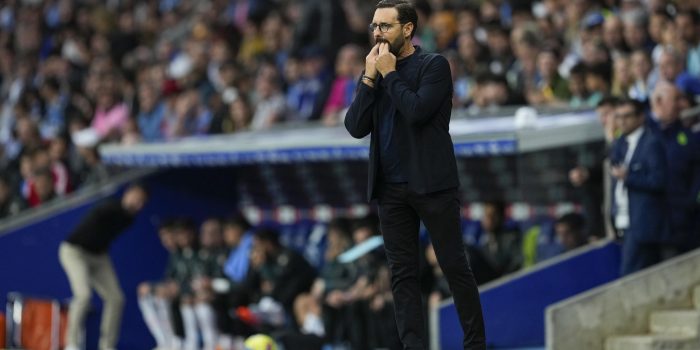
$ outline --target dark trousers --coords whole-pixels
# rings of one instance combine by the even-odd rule
[[[631,234],[628,231],[624,233],[624,238],[622,252],[621,275],[624,276],[641,270],[673,257],[678,254],[675,246],[669,244],[651,243],[642,243],[630,238]]]
[[[430,235],[439,264],[448,281],[464,334],[463,343],[465,349],[485,349],[485,333],[480,300],[474,277],[468,262],[461,236],[460,203],[455,189],[420,195],[411,191],[404,184],[384,184],[379,190],[379,214],[382,233],[388,262],[391,272],[391,285],[394,299],[398,332],[405,349],[427,349],[427,342],[423,337],[424,323],[422,303],[419,282],[419,225],[422,220]]]

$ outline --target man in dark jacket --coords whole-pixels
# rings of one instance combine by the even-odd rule
[[[124,193],[120,201],[109,200],[96,206],[86,215],[69,236],[59,247],[59,259],[68,277],[73,296],[69,309],[66,350],[80,349],[80,335],[84,330],[84,321],[90,306],[91,292],[93,287],[102,298],[104,303],[99,344],[99,350],[115,349],[119,332],[124,296],[112,265],[108,250],[112,242],[133,223],[136,215],[143,207],[147,199],[147,192],[142,185],[131,185]]]
[[[667,162],[663,144],[654,132],[645,127],[644,107],[641,102],[626,99],[619,102],[615,111],[615,117],[620,126],[623,135],[613,143],[611,158],[612,190],[612,219],[616,229],[620,231],[624,241],[621,273],[625,275],[642,269],[659,262],[665,249],[670,241],[666,218],[665,194],[667,186]]]
[[[670,228],[673,236],[673,243],[677,248],[676,254],[694,249],[700,242],[695,231],[695,219],[698,214],[698,205],[700,178],[700,145],[690,130],[684,128],[679,118],[680,112],[679,101],[681,97],[680,92],[674,84],[664,81],[660,81],[656,85],[651,98],[652,111],[656,122],[658,122],[659,134],[665,146],[668,169],[668,186],[666,194],[666,198]]]
[[[424,324],[418,275],[419,247],[418,233],[421,219],[430,233],[439,263],[450,285],[464,333],[464,349],[485,349],[485,334],[480,302],[475,280],[464,251],[460,231],[460,206],[457,189],[459,185],[454,149],[449,132],[452,94],[453,89],[449,64],[443,56],[426,53],[410,43],[417,26],[417,16],[414,8],[409,2],[397,0],[379,1],[369,29],[377,42],[366,58],[366,67],[354,100],[345,118],[345,127],[353,137],[361,138],[371,134],[368,193],[370,199],[378,199],[380,221],[387,258],[392,274],[392,292],[394,297],[398,330],[405,349],[425,349]]]

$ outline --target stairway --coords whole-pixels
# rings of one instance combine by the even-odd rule
[[[651,312],[649,320],[649,334],[611,336],[606,339],[605,350],[696,350],[700,349],[700,286],[696,286],[692,292],[694,309],[653,311]]]

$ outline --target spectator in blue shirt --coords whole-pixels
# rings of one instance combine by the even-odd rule
[[[155,141],[163,138],[162,128],[163,126],[163,119],[165,111],[165,106],[163,102],[159,102],[160,98],[158,91],[153,85],[145,84],[140,87],[138,92],[139,104],[139,112],[137,116],[137,123],[143,140],[147,142]]]

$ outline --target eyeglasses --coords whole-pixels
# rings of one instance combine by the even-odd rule
[[[371,23],[368,27],[369,33],[373,33],[378,27],[381,33],[386,33],[396,24],[402,25],[406,23],[402,23],[398,22],[396,23],[381,23],[377,24],[375,23]]]

